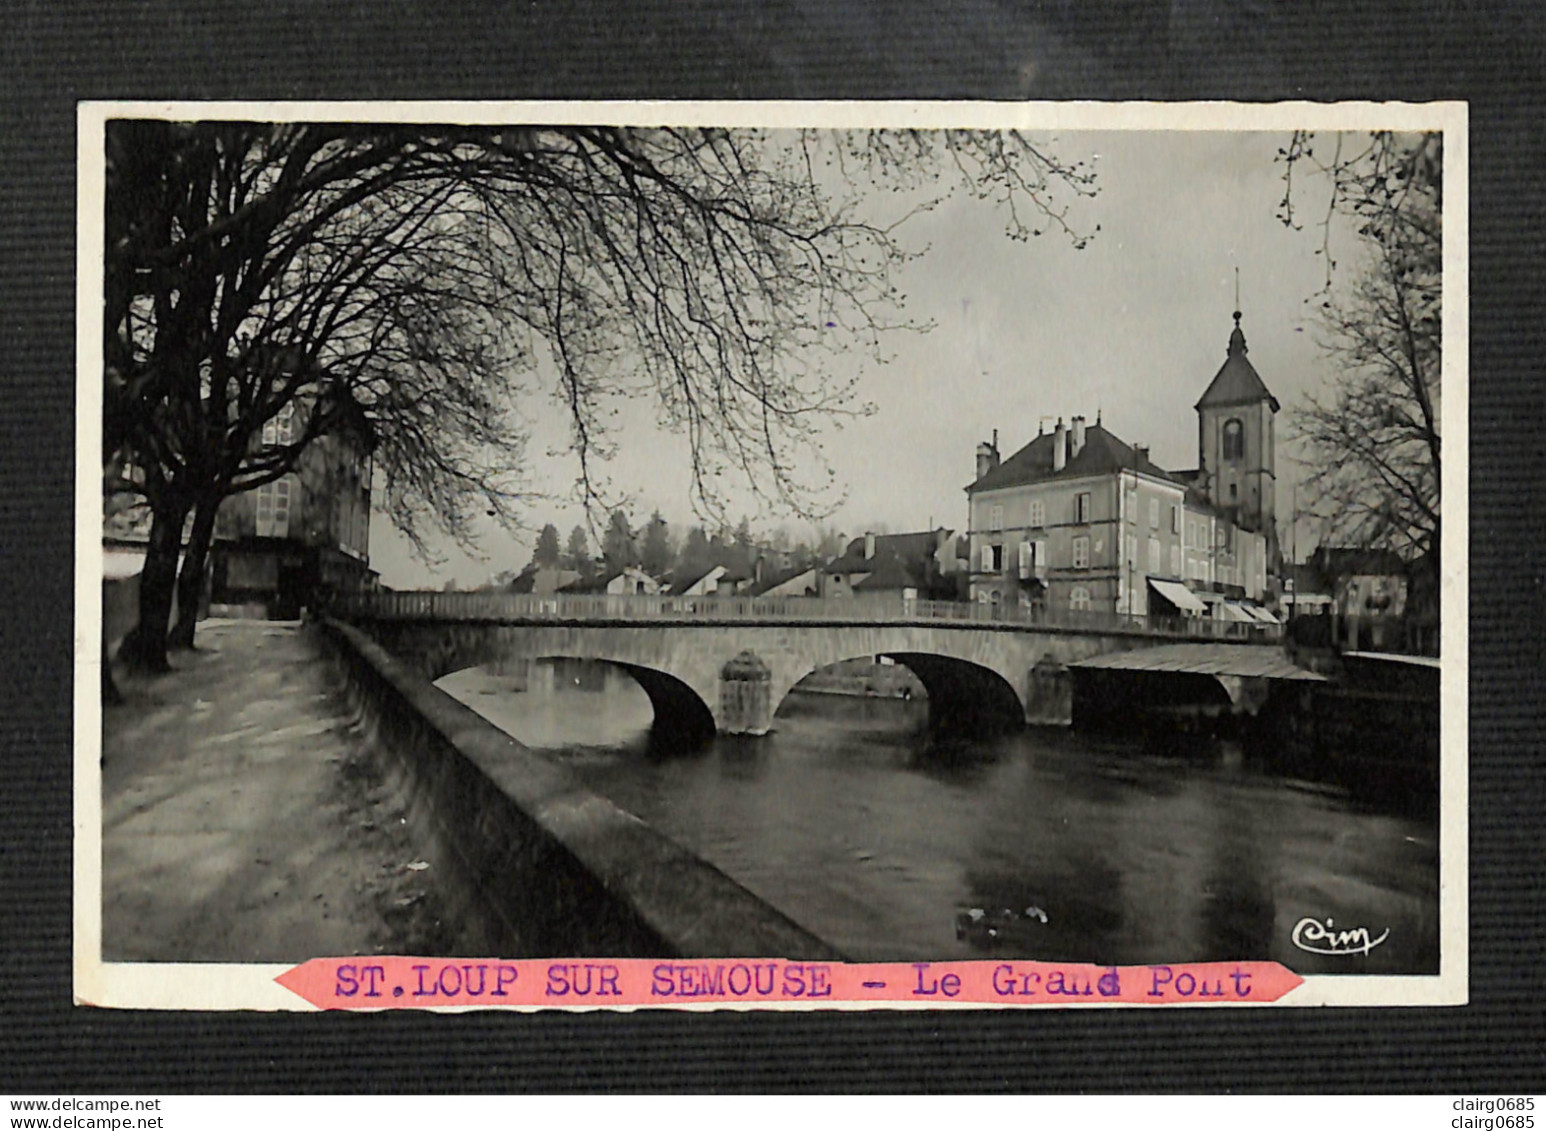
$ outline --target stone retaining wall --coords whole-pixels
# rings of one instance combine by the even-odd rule
[[[529,750],[436,687],[353,627],[326,619],[318,627],[330,645],[353,701],[367,722],[373,748],[409,797],[409,817],[433,843],[443,903],[459,919],[460,951],[503,957],[775,957],[841,961],[841,955],[727,876],[576,781],[566,770]]]

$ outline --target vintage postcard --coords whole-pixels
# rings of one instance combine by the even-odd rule
[[[81,1005],[186,1009],[971,1008],[1456,1004],[1467,1001],[1467,116],[1464,104],[728,103],[90,103],[79,108],[75,994]]]

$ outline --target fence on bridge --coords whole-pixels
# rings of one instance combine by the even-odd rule
[[[893,594],[832,598],[790,597],[569,594],[537,595],[479,591],[465,592],[378,590],[334,593],[324,606],[327,612],[346,619],[353,617],[462,621],[525,622],[626,621],[681,623],[745,622],[766,623],[969,623],[984,627],[1130,633],[1174,638],[1273,641],[1281,639],[1282,625],[1263,621],[1248,622],[1189,616],[1147,616],[909,599]]]

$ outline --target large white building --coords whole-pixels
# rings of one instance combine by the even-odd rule
[[[1102,426],[1099,414],[1091,425],[1080,415],[1039,434],[1007,459],[1000,459],[996,440],[978,445],[975,482],[968,486],[971,599],[988,604],[1114,614],[1251,617],[1250,608],[1267,596],[1268,576],[1277,569],[1274,503],[1273,417],[1279,406],[1249,361],[1237,311],[1226,360],[1196,405],[1199,431],[1197,468],[1172,472],[1153,463],[1144,447],[1127,444]]]

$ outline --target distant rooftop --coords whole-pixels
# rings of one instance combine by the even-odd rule
[[[866,535],[852,539],[840,556],[823,567],[823,573],[842,573],[874,571],[877,560],[888,556],[896,557],[905,563],[920,562],[933,557],[942,540],[948,540],[952,532],[944,528],[936,530],[893,534],[875,534],[874,558],[866,558]]]

